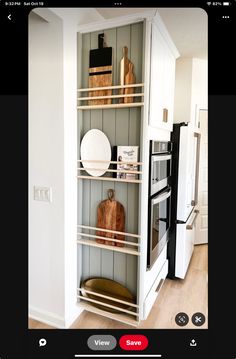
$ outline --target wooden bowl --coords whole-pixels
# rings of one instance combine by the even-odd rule
[[[83,289],[91,291],[108,296],[135,304],[135,299],[131,292],[125,287],[119,283],[113,280],[99,277],[97,278],[90,278],[82,282],[81,287]],[[122,309],[133,310],[134,307],[121,303],[104,298],[88,293],[81,291],[82,296],[111,305],[116,306]],[[121,311],[108,307],[94,303],[90,302],[94,306],[107,311],[114,313],[121,313]]]

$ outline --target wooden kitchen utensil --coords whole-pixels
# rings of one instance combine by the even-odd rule
[[[123,56],[120,62],[120,85],[125,85],[125,77],[127,73],[128,73],[130,60],[128,58],[128,49],[125,45],[125,47],[123,47]],[[125,94],[124,89],[120,89],[119,94]],[[124,102],[124,98],[120,98],[119,102],[122,103]]]
[[[87,297],[94,300],[99,301],[102,303],[115,306],[119,308],[133,311],[133,307],[127,304],[121,302],[113,301],[112,298],[118,299],[118,300],[132,303],[135,304],[135,298],[129,290],[125,287],[119,283],[113,280],[100,277],[95,278],[89,278],[83,281],[81,284],[82,291],[81,292],[82,296]],[[115,313],[120,313],[120,311],[113,308],[107,307],[103,305],[99,305],[98,303],[92,303],[92,305],[104,310]],[[91,293],[87,293],[83,290],[96,293],[110,297],[111,299],[101,297],[98,296]]]
[[[134,64],[131,62],[129,62],[129,68],[127,73],[125,77],[125,85],[132,84],[134,84],[136,80],[135,77],[133,70],[134,70]],[[124,97],[124,103],[129,103],[133,102],[134,97]],[[134,93],[134,88],[130,87],[132,88],[125,88],[125,94],[130,94]]]
[[[90,50],[89,67],[89,88],[98,87],[112,86],[112,47],[104,47],[104,34],[98,34],[98,49]],[[93,91],[89,92],[89,97],[100,96],[107,96],[112,94],[112,90],[101,90],[97,91]],[[87,104],[92,105],[111,104],[111,99],[100,99],[96,100],[89,100]]]
[[[125,236],[120,234],[111,233],[102,231],[102,228],[109,230],[116,231],[124,232],[125,228],[125,211],[123,205],[119,202],[114,199],[114,190],[109,188],[108,193],[108,199],[102,201],[99,205],[97,209],[97,227],[101,228],[101,231],[99,230],[96,231],[96,235],[113,239],[121,240],[125,240]],[[96,241],[103,244],[121,247],[124,247],[124,244],[112,241],[108,241],[101,239],[97,239]]]

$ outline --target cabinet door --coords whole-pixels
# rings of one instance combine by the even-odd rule
[[[166,260],[161,270],[157,276],[152,287],[150,291],[146,297],[144,302],[143,311],[143,319],[146,320],[160,292],[165,280],[168,273],[168,260]]]
[[[149,124],[150,126],[166,130],[172,131],[173,123],[174,86],[175,80],[175,59],[163,37],[156,25],[152,23],[151,59],[150,86],[150,101]]]
[[[161,34],[155,25],[156,24],[152,24],[152,29],[151,52],[151,66],[150,77],[150,98],[149,121],[149,125],[157,128],[161,126],[162,113],[163,103],[163,88],[164,76],[163,72],[164,68],[164,40]]]
[[[174,103],[174,99],[175,77],[175,59],[169,48],[167,44],[165,42],[164,57],[164,67],[163,72],[164,76],[163,87],[163,111],[166,111],[165,116],[165,121],[167,121],[163,123],[163,126],[170,131],[172,131],[173,127],[173,121]]]

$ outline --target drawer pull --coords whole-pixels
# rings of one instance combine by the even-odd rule
[[[164,279],[161,279],[155,291],[158,292],[159,292],[159,291],[161,288],[164,282]]]
[[[163,109],[163,122],[166,122],[164,123],[168,122],[168,109],[164,108]]]

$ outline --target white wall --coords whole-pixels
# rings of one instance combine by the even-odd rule
[[[68,327],[75,319],[81,311],[76,305],[77,301],[77,220],[77,22],[70,19],[64,19],[63,24],[63,65],[64,93],[64,170],[65,168],[64,176],[65,180],[64,184],[65,202],[65,245],[64,249],[65,253],[65,326]]]
[[[76,169],[77,139],[76,122],[77,118],[76,101],[76,26],[69,23],[64,24],[60,18],[47,9],[36,9],[37,15],[31,12],[29,19],[29,294],[30,316],[58,327],[68,327],[79,313],[76,304],[76,260],[77,188]],[[33,201],[33,185],[52,187],[52,203]]]
[[[191,117],[193,122],[195,121],[196,113],[196,106],[201,106],[206,109],[208,108],[208,63],[206,60],[193,58],[192,79],[192,86],[191,107]]]
[[[52,14],[53,21],[47,22],[32,12],[29,16],[29,167],[29,191],[30,195],[29,222],[29,301],[32,312],[41,311],[55,316],[60,324],[64,317],[64,190],[64,155],[63,100],[63,55],[62,32],[62,22],[59,18]],[[33,201],[33,185],[52,187],[52,203]]]
[[[187,122],[190,120],[189,118],[191,102],[192,74],[192,58],[181,58],[181,57],[177,59],[176,64],[175,88],[174,112],[174,123]]]
[[[207,68],[208,64],[207,60],[205,60],[194,58],[184,58],[180,57],[176,62],[176,75],[175,90],[174,113],[174,123],[185,122],[190,122],[194,123],[196,114],[196,106],[201,105],[207,104],[208,92],[208,86],[207,88],[208,79]]]

